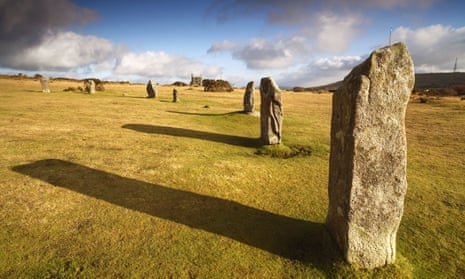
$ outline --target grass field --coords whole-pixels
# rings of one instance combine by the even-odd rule
[[[39,81],[0,79],[0,278],[465,278],[465,102],[457,98],[445,98],[424,103],[410,102],[407,114],[408,158],[408,188],[403,219],[398,234],[396,264],[372,271],[360,270],[345,264],[323,225],[326,217],[331,95],[284,92],[283,146],[308,151],[303,154],[287,159],[269,156],[283,150],[265,149],[259,145],[259,118],[241,113],[243,90],[226,93],[204,93],[198,88],[179,87],[180,103],[172,103],[172,87],[158,87],[160,97],[146,100],[145,85],[106,84],[106,91],[92,95],[64,92],[63,88],[83,86],[69,81],[55,81],[50,84],[51,93],[41,93]],[[255,100],[258,109],[259,94],[257,89]]]

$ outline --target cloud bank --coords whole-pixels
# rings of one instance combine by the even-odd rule
[[[290,87],[295,86],[317,86],[335,82],[343,79],[343,77],[349,73],[354,67],[363,62],[366,57],[362,56],[335,56],[327,58],[321,58],[314,60],[307,64],[302,66],[296,71],[286,72],[281,75],[281,79],[286,81],[285,85]]]
[[[274,26],[290,26],[293,33],[282,38],[254,38],[244,45],[236,45],[232,47],[223,47],[213,44],[209,53],[217,51],[229,52],[233,58],[241,61],[251,70],[283,69],[281,76],[289,86],[293,83],[305,86],[312,86],[327,82],[333,82],[342,79],[353,67],[362,62],[361,57],[365,57],[370,53],[362,53],[358,56],[342,56],[356,39],[363,34],[372,19],[367,16],[372,11],[379,11],[399,9],[403,10],[412,9],[419,10],[431,8],[438,0],[417,1],[413,0],[350,0],[346,1],[330,0],[326,1],[304,0],[295,1],[263,0],[249,1],[239,0],[217,2],[212,6],[217,12],[217,20],[221,22],[237,20],[243,16],[260,15],[265,16],[267,25]],[[432,25],[415,29],[400,27],[394,30],[392,36],[394,41],[402,41],[407,44],[414,61],[417,72],[432,71],[451,71],[455,57],[465,57],[465,27],[457,28],[440,25]],[[298,71],[287,72],[291,66],[298,67]],[[320,59],[314,58],[323,55],[331,58]]]
[[[98,15],[93,11],[76,6],[71,0],[0,0],[0,68],[24,71],[37,71],[69,75],[90,76],[138,81],[154,78],[159,82],[187,79],[191,73],[201,73],[205,76],[222,77],[229,79],[248,80],[243,75],[273,74],[286,86],[314,86],[340,80],[369,53],[352,56],[345,55],[348,49],[353,48],[353,42],[362,35],[370,21],[367,17],[371,11],[414,7],[415,9],[431,7],[436,1],[432,0],[418,2],[411,0],[352,0],[344,1],[330,0],[326,1],[306,0],[287,1],[275,0],[261,0],[249,1],[243,0],[215,1],[211,10],[218,21],[241,20],[242,16],[250,16],[264,20],[264,31],[242,43],[233,41],[226,37],[207,45],[207,59],[216,63],[214,54],[222,52],[243,63],[245,67],[225,75],[221,66],[209,65],[197,59],[160,50],[145,51],[140,53],[133,52],[105,38],[73,32],[72,27],[90,23],[98,19]],[[465,58],[465,26],[456,28],[438,24],[418,28],[400,27],[393,30],[392,41],[402,41],[406,43],[413,58],[417,72],[451,71],[456,58]],[[459,71],[465,69],[459,61]]]
[[[400,41],[406,43],[415,65],[415,72],[452,72],[456,58],[460,59],[465,57],[465,27],[455,28],[438,24],[414,29],[405,27],[400,27],[393,30],[392,35],[393,42]],[[302,66],[296,71],[289,73],[283,73],[281,79],[286,81],[290,86],[294,85],[311,86],[321,85],[341,80],[357,65],[364,61],[369,54],[368,52],[362,56],[335,56],[328,58],[321,58],[313,60],[309,63]],[[465,65],[459,62],[458,71],[465,71]]]
[[[23,51],[43,44],[45,40],[49,39],[48,34],[55,33],[67,27],[77,24],[84,24],[96,18],[96,14],[87,9],[80,8],[68,0],[37,0],[33,1],[25,0],[1,0],[0,5],[0,65],[8,67],[15,66],[13,61],[8,58],[11,56],[16,56]]]
[[[137,53],[129,52],[122,55],[119,59],[114,69],[114,73],[117,75],[137,75],[143,77],[150,77],[168,79],[185,78],[189,78],[191,73],[202,73],[205,75],[211,75],[215,76],[221,74],[221,69],[217,67],[209,66],[186,57],[174,55],[162,51],[158,52],[148,51],[140,54]]]
[[[348,49],[350,43],[360,34],[358,30],[363,21],[358,15],[352,14],[344,16],[339,16],[330,12],[320,14],[312,20],[312,25],[318,26],[317,29],[306,27],[286,37],[272,39],[260,38],[252,38],[247,45],[237,45],[227,40],[213,44],[207,52],[209,54],[217,52],[230,52],[233,58],[243,61],[249,69],[259,70],[264,69],[284,69],[296,64],[309,60],[312,55],[324,53],[342,53]]]
[[[297,59],[307,54],[310,50],[306,43],[305,38],[296,36],[290,38],[273,40],[259,39],[252,39],[248,45],[242,46],[233,50],[232,54],[234,58],[244,61],[249,69],[279,69],[288,67],[295,63]]]
[[[111,41],[93,36],[85,36],[72,32],[65,32],[51,33],[45,34],[39,44],[24,48],[11,54],[11,56],[3,60],[8,67],[27,70],[50,70],[52,71],[67,70],[93,64],[97,65],[105,63],[114,59],[118,54],[122,52],[122,48],[114,45]]]
[[[417,72],[448,71],[452,71],[456,58],[465,58],[465,26],[460,28],[455,28],[438,24],[414,29],[403,27],[399,27],[393,31],[392,35],[393,41],[401,41],[406,43],[408,47],[415,65]],[[462,64],[462,70],[465,69]]]
[[[297,26],[291,34],[274,38],[265,38],[261,37],[253,38],[245,45],[235,45],[227,39],[221,42],[213,43],[207,53],[213,53],[221,51],[231,53],[232,57],[245,63],[248,69],[260,70],[269,69],[284,69],[297,63],[308,62],[312,56],[323,53],[341,54],[348,49],[352,41],[359,36],[361,27],[366,21],[359,13],[349,12],[337,13],[329,9],[317,12],[314,11],[317,1],[295,1],[287,2],[274,0],[268,1],[263,0],[249,1],[235,0],[237,1],[225,1],[222,5],[217,3],[213,6],[218,13],[218,20],[222,21],[230,19],[230,14],[240,14],[265,13],[268,23],[279,25],[290,25]],[[340,3],[336,1],[334,4]]]
[[[190,72],[217,75],[221,75],[221,68],[206,65],[191,58],[173,55],[162,51],[156,52],[134,53],[107,39],[91,35],[83,35],[67,30],[72,26],[87,24],[97,19],[98,15],[93,11],[79,7],[69,0],[0,0],[0,67],[16,70],[27,71],[38,71],[56,74],[65,72],[69,76],[95,75],[97,71],[112,77],[122,77],[126,75],[137,80],[158,77],[166,80],[189,77]]]

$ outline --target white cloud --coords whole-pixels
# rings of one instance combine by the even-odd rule
[[[314,21],[313,27],[306,28],[288,37],[274,39],[254,38],[246,45],[241,46],[231,43],[227,40],[212,45],[208,52],[211,53],[218,51],[230,51],[233,57],[244,62],[249,69],[281,69],[300,64],[304,61],[308,61],[311,56],[318,53],[341,53],[345,51],[358,34],[358,28],[365,21],[358,15],[353,15],[339,16],[332,13],[321,13]]]
[[[206,76],[216,76],[221,75],[221,68],[207,65],[186,57],[173,55],[166,52],[157,52],[149,51],[141,53],[128,52],[123,48],[106,39],[94,36],[86,36],[71,32],[48,32],[43,38],[40,43],[18,51],[13,55],[9,55],[6,65],[12,69],[21,69],[21,71],[39,71],[50,76],[86,77],[90,76],[104,78],[118,78],[123,80],[140,81],[155,77],[162,82],[168,82],[179,78],[184,79],[189,78],[191,73],[200,73]]]
[[[28,70],[66,70],[93,65],[95,66],[109,63],[109,60],[113,59],[122,51],[121,47],[115,46],[111,41],[94,36],[85,36],[72,32],[63,32],[53,33],[49,32],[43,39],[40,44],[27,48],[22,51],[17,53],[9,58],[9,66],[16,68]]]
[[[289,66],[292,62],[293,57],[292,55],[292,51],[286,47],[286,44],[282,41],[273,42],[262,39],[253,39],[248,45],[241,48],[233,52],[233,57],[244,61],[249,69],[255,69],[278,68],[283,68]]]
[[[342,80],[354,67],[363,62],[364,57],[358,56],[336,56],[329,58],[321,58],[313,61],[307,65],[300,67],[297,72],[285,73],[281,75],[281,79],[286,81],[285,86],[304,86],[306,87],[323,85]]]
[[[152,78],[150,77],[160,78],[164,80],[171,80],[177,78],[186,78],[190,77],[191,73],[201,73],[206,76],[215,76],[221,74],[221,69],[217,67],[209,66],[186,57],[178,56],[161,51],[159,52],[148,51],[140,54],[137,53],[129,52],[123,55],[118,61],[114,71],[115,75],[133,75]]]
[[[111,41],[100,37],[83,35],[64,30],[77,24],[84,24],[97,18],[97,14],[89,9],[79,7],[70,0],[0,0],[0,68],[24,71],[39,71],[44,74],[56,76],[83,77],[87,76],[104,77],[118,77],[123,79],[138,80],[148,76],[162,77],[166,79],[182,76],[187,77],[192,72],[215,76],[221,74],[221,68],[209,66],[189,58],[172,55],[165,52],[156,52],[134,53],[128,52]]]
[[[393,41],[401,41],[407,44],[410,53],[414,62],[415,66],[417,72],[432,71],[451,71],[456,58],[465,59],[465,27],[455,28],[438,24],[439,25],[432,25],[415,29],[404,27],[400,27],[394,30],[392,34]],[[463,66],[461,69],[465,69]]]
[[[44,44],[44,40],[51,40],[52,34],[58,34],[64,28],[78,24],[84,24],[95,19],[97,16],[93,11],[76,6],[72,1],[68,0],[0,0],[0,67],[15,67],[13,58],[17,58],[24,54],[24,51],[30,48],[34,48]]]
[[[208,52],[212,53],[216,51],[230,51],[233,57],[246,63],[247,68],[252,69],[276,69],[289,67],[299,59],[310,53],[310,46],[305,38],[301,36],[295,36],[283,39],[269,40],[262,38],[254,38],[245,46],[234,45],[228,41],[224,41],[220,43],[213,44]]]
[[[310,67],[319,71],[324,71],[345,70],[349,70],[362,62],[362,56],[335,56],[330,58],[320,58],[311,63],[309,66]]]
[[[366,21],[359,15],[352,14],[340,15],[330,12],[323,12],[318,15],[316,25],[318,27],[316,31],[316,37],[318,49],[323,52],[340,53],[344,52],[350,44],[358,35],[360,26]]]
[[[231,51],[235,49],[237,47],[236,44],[228,40],[224,40],[224,41],[216,43],[213,43],[211,47],[208,49],[207,53],[212,53],[226,51]]]
[[[8,57],[5,64],[12,69],[21,69],[21,71],[39,71],[50,76],[86,77],[90,76],[104,78],[120,78],[124,80],[142,81],[149,77],[156,77],[162,82],[172,81],[179,78],[186,79],[193,73],[200,73],[206,76],[217,76],[221,74],[220,67],[209,66],[189,58],[170,54],[165,52],[154,52],[150,51],[141,53],[128,52],[123,48],[106,39],[94,36],[81,35],[73,32],[48,32],[39,43],[14,53]]]

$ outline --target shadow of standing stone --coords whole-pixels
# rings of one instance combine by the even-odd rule
[[[282,125],[283,113],[281,97],[281,92],[279,88],[271,77],[266,77],[261,79],[260,85],[261,105],[260,115],[261,127],[261,141],[265,144],[270,145],[282,143],[281,142]]]
[[[414,83],[414,68],[412,60],[405,45],[400,43],[374,51],[366,61],[353,69],[333,96],[333,106],[331,126],[331,144],[329,190],[329,206],[326,225],[348,262],[363,268],[374,268],[394,263],[396,251],[396,235],[403,212],[404,200],[407,188],[406,172],[407,160],[407,150],[404,119],[407,105]]]

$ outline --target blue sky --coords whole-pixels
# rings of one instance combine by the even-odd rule
[[[281,87],[320,85],[340,80],[355,66],[363,61],[370,52],[389,43],[389,33],[393,42],[403,41],[407,45],[414,61],[416,72],[451,72],[457,57],[459,71],[465,71],[465,1],[431,0],[325,0],[274,0],[146,1],[44,0],[0,0],[0,73],[12,73],[41,74],[46,76],[83,78],[88,77],[136,82],[145,82],[150,78],[162,84],[178,81],[188,82],[192,73],[208,78],[225,79],[239,87],[252,80],[258,82],[263,76],[272,76]]]

